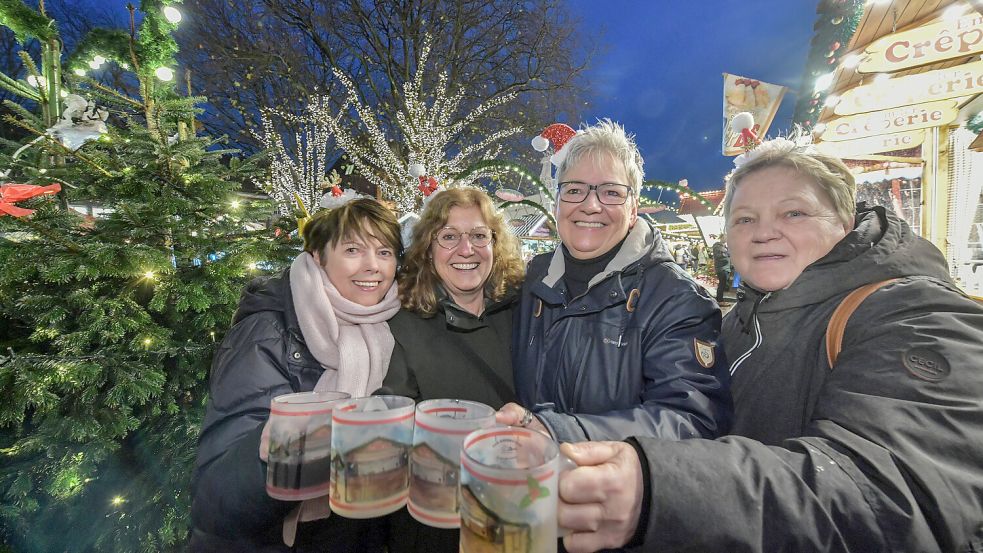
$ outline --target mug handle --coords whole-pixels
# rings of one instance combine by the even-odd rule
[[[574,469],[578,468],[577,464],[563,453],[559,452],[557,487],[557,502],[559,502],[559,476]],[[557,537],[562,538],[572,533],[571,529],[561,527],[558,523],[557,528]]]

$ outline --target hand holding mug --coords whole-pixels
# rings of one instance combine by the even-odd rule
[[[550,436],[552,435],[542,422],[528,409],[511,401],[496,412],[496,422],[501,425],[522,427],[538,431]]]
[[[629,542],[636,532],[640,517],[644,487],[640,462],[637,452],[631,445],[623,442],[585,442],[574,444],[561,444],[561,451],[580,466],[576,469],[562,474],[559,483],[560,504],[557,510],[560,525],[573,531],[564,538],[564,545],[570,553],[585,553],[607,548],[618,548]]]

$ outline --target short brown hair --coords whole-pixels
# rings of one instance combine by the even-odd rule
[[[855,197],[856,189],[855,178],[848,168],[839,158],[818,152],[811,146],[798,146],[793,140],[783,139],[774,139],[765,143],[752,152],[751,159],[733,171],[727,179],[725,197],[723,203],[723,213],[726,226],[730,223],[730,210],[735,190],[741,180],[750,174],[771,167],[787,167],[812,180],[824,191],[831,201],[838,218],[844,223],[852,227],[855,219],[856,205]]]
[[[485,297],[493,301],[501,300],[508,292],[521,284],[525,266],[519,252],[518,241],[507,228],[501,216],[496,211],[490,196],[481,190],[470,188],[451,188],[438,193],[427,205],[413,229],[413,238],[406,254],[406,261],[400,272],[399,283],[400,298],[404,307],[425,316],[431,316],[436,313],[438,300],[437,287],[441,281],[431,260],[430,249],[437,232],[446,224],[452,208],[457,207],[468,208],[477,207],[494,236],[492,249],[493,257],[492,269],[484,287]]]
[[[339,240],[346,239],[359,235],[371,236],[394,250],[399,260],[402,255],[402,244],[399,224],[394,213],[373,198],[359,198],[335,209],[318,211],[306,224],[303,229],[304,251],[324,255],[327,246],[336,246]]]

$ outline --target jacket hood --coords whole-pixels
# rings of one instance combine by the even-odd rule
[[[950,282],[945,260],[940,251],[930,242],[916,235],[906,223],[880,206],[858,209],[855,228],[825,256],[807,267],[789,288],[771,293],[768,300],[760,304],[758,312],[771,312],[818,303],[853,290],[868,283],[909,276],[927,276]],[[748,286],[742,286],[742,304],[752,303],[765,294]]]
[[[647,221],[638,217],[635,224],[629,232],[620,249],[604,270],[593,277],[587,286],[591,287],[614,273],[624,271],[633,265],[646,266],[673,260],[661,237],[661,233]],[[543,279],[543,283],[552,288],[560,281],[565,272],[565,261],[562,249],[558,247],[553,253],[547,274]]]
[[[233,325],[253,314],[271,311],[284,313],[286,321],[296,321],[296,317],[289,285],[289,268],[278,275],[261,277],[254,279],[247,284],[241,295],[237,309],[233,316]]]

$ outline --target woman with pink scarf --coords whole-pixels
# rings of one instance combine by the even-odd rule
[[[192,551],[371,551],[381,549],[385,534],[384,519],[353,520],[312,511],[316,503],[280,501],[268,496],[265,489],[266,465],[262,446],[271,398],[284,394],[314,390],[337,390],[355,397],[370,395],[382,385],[395,343],[386,321],[400,309],[395,276],[401,252],[400,228],[394,214],[375,200],[363,198],[315,215],[303,228],[304,250],[286,271],[275,277],[254,280],[244,291],[231,328],[215,354],[210,381],[210,396],[200,439],[194,485]]]

